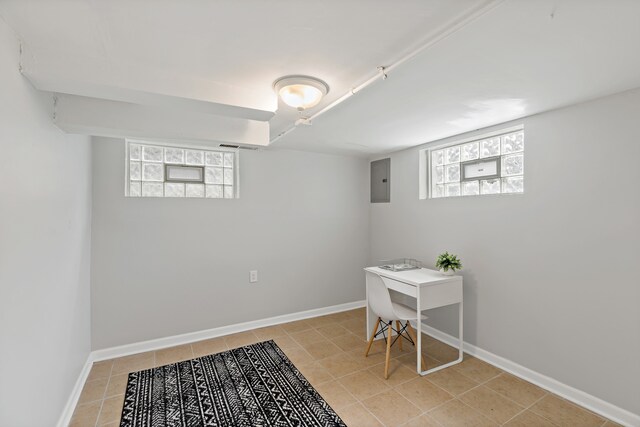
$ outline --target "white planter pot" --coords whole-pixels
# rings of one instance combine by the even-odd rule
[[[445,271],[442,269],[438,270],[443,274],[449,276],[450,276],[454,275],[454,271],[450,269],[449,269],[446,271]]]

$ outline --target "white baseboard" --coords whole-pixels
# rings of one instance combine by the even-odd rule
[[[145,341],[114,347],[94,351],[91,353],[92,361],[106,360],[113,358],[180,345],[246,331],[253,329],[270,326],[313,317],[346,311],[365,306],[365,300],[352,302],[304,311],[226,326],[200,331]]]
[[[72,416],[87,378],[91,369],[93,361],[90,353],[78,377],[57,424],[57,427],[67,427],[70,422]]]
[[[603,400],[544,375],[490,352],[468,343],[464,341],[463,348],[465,352],[514,375],[549,391],[618,423],[630,427],[640,427],[640,416]],[[459,339],[423,323],[422,328],[423,333],[457,348]]]
[[[350,310],[357,308],[364,307],[366,302],[363,300],[268,318],[189,333],[98,350],[91,352],[78,378],[57,425],[59,427],[66,427],[70,420],[85,382],[89,374],[93,362],[103,360],[190,343],[254,329]],[[534,384],[603,416],[628,427],[640,427],[640,416],[618,407],[601,399],[579,390],[497,355],[465,342],[464,347],[465,352],[525,380]],[[456,347],[458,339],[423,323],[423,332],[439,340]]]
[[[151,351],[218,337],[249,330],[264,327],[350,310],[366,306],[366,300],[352,302],[288,314],[231,325],[200,331],[135,343],[93,351],[89,355],[56,426],[59,427],[67,427],[70,421],[80,396],[83,387],[90,372],[93,362],[144,352]]]

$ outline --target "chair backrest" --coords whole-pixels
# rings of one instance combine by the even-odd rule
[[[384,320],[390,321],[391,320],[397,320],[397,317],[394,311],[389,291],[381,276],[367,271],[368,300],[369,306],[376,315]]]

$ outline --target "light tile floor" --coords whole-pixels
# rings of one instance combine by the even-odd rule
[[[176,362],[266,340],[273,339],[310,382],[349,426],[505,426],[610,427],[618,425],[467,354],[462,363],[422,378],[415,371],[416,360],[413,346],[405,343],[402,350],[394,345],[389,380],[383,378],[385,348],[383,342],[375,342],[369,357],[365,358],[365,310],[358,309],[249,331],[171,348],[94,363],[71,421],[71,426],[118,426],[121,413],[128,373]],[[424,334],[423,345],[428,368],[439,365],[457,358],[457,350]]]

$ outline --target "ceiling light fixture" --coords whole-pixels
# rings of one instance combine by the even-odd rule
[[[465,27],[472,22],[503,2],[505,0],[489,0],[482,6],[477,8],[461,19],[439,31],[429,38],[420,46],[395,62],[389,65],[377,67],[377,73],[358,85],[349,89],[346,93],[334,100],[330,103],[302,120],[298,119],[290,126],[271,139],[269,143],[274,143],[294,130],[300,124],[309,124],[314,120],[350,98],[380,79],[385,80],[389,73],[441,41]]]
[[[275,81],[273,85],[275,91],[285,104],[302,111],[315,106],[321,101],[322,97],[329,92],[329,86],[323,81],[313,77],[300,75],[289,75],[281,78]]]

